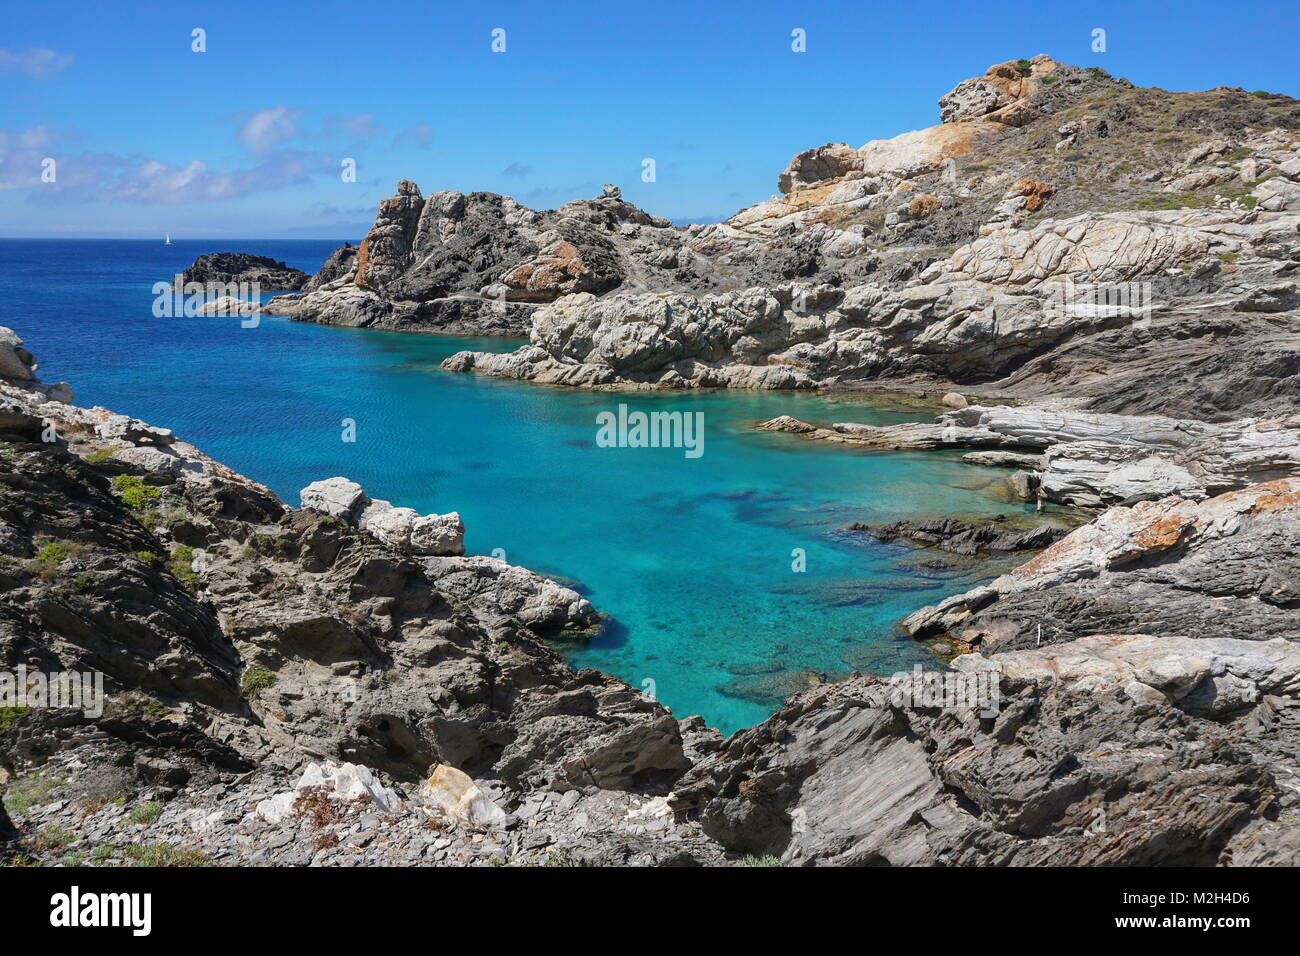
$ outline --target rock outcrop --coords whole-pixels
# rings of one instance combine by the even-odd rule
[[[421,515],[412,508],[394,507],[389,501],[369,499],[360,485],[340,476],[315,482],[300,492],[301,506],[350,523],[406,553],[417,555],[463,555],[464,525],[458,513]]]
[[[381,201],[374,225],[353,256],[341,248],[307,284],[304,295],[277,298],[270,307],[295,319],[340,325],[443,333],[523,336],[534,308],[568,294],[657,285],[717,286],[711,270],[699,275],[684,245],[685,232],[623,201],[614,186],[595,199],[573,201],[555,210],[535,211],[499,194],[441,191],[424,198],[414,183],[403,179],[395,196]]]
[[[882,542],[903,540],[968,557],[993,553],[1007,553],[1040,550],[1047,547],[1066,534],[1066,528],[1045,524],[1029,527],[1022,527],[1009,523],[1003,515],[990,521],[979,523],[949,518],[870,525],[854,524],[845,529],[853,532],[864,531]]]
[[[1022,468],[1010,480],[1021,498],[1092,508],[1175,495],[1196,499],[1274,479],[1300,475],[1300,417],[1294,414],[1263,420],[1247,419],[1219,424],[1160,416],[1117,415],[1080,412],[1060,403],[1054,405],[996,406],[971,405],[941,414],[934,423],[908,423],[884,426],[843,423],[822,427],[785,416],[760,424],[762,429],[800,434],[813,439],[880,449],[988,448],[1006,450],[966,455],[969,463]]]
[[[204,285],[213,284],[228,285],[245,283],[258,286],[262,292],[297,290],[303,288],[309,277],[306,273],[270,257],[232,252],[202,254],[174,280],[178,289],[193,283]]]
[[[802,693],[762,725],[738,732],[685,777],[670,801],[677,811],[698,816],[706,832],[734,851],[779,855],[786,865],[1188,865],[1294,863],[1295,853],[1276,817],[1297,805],[1291,757],[1300,728],[1295,645],[1290,642],[1179,641],[1150,635],[1086,637],[1051,649],[957,658],[962,673],[990,670],[999,683],[1000,707],[994,719],[964,706],[915,707],[897,700],[896,687],[879,678],[859,677]]]
[[[1110,509],[991,584],[919,610],[905,619],[902,627],[916,636],[942,635],[961,648],[1020,649],[1103,633],[1143,633],[1158,621],[1161,634],[1172,636],[1300,640],[1300,563],[1300,477],[1262,483],[1197,502],[1174,497]]]

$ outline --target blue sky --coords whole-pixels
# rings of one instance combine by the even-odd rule
[[[805,3],[730,0],[524,3],[109,3],[73,2],[8,4],[0,31],[0,236],[360,237],[398,178],[413,178],[425,193],[444,188],[503,192],[539,209],[594,194],[608,181],[650,212],[681,220],[722,218],[775,192],[776,178],[794,152],[829,141],[863,142],[938,122],[937,97],[994,62],[1039,53],[1170,90],[1228,85],[1300,95],[1295,39],[1300,7],[1292,3],[1009,3],[980,7],[965,2]],[[1092,30],[1106,29],[1107,52],[1092,53]],[[191,51],[193,28],[206,30],[206,53]],[[645,156],[656,160],[656,182],[640,181]],[[791,31],[806,30],[806,53],[791,51]],[[506,52],[492,53],[492,30],[505,29]],[[355,183],[339,176],[345,157],[357,161]],[[55,159],[55,182],[41,182],[41,162]]]

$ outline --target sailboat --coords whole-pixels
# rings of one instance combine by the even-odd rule
[[[172,243],[169,234],[165,234],[165,245],[171,245]]]

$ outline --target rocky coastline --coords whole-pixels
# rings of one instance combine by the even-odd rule
[[[997,64],[940,99],[940,125],[859,147],[831,143],[796,155],[778,181],[780,194],[717,225],[679,229],[622,201],[618,189],[541,213],[494,194],[422,193],[404,179],[356,251],[339,250],[300,295],[276,298],[271,309],[302,321],[421,332],[528,336],[511,354],[457,353],[443,369],[591,389],[898,387],[948,395],[937,419],[885,426],[778,418],[762,423],[764,441],[822,440],[856,450],[961,449],[971,467],[1006,468],[1011,493],[1025,501],[1087,509],[1092,518],[1063,534],[944,523],[869,529],[962,554],[1033,554],[989,584],[912,612],[901,629],[959,652],[942,676],[980,681],[997,705],[916,703],[887,678],[857,675],[795,693],[773,717],[726,739],[603,673],[572,670],[544,639],[590,628],[598,611],[564,584],[463,550],[462,519],[392,507],[340,475],[309,485],[296,509],[166,431],[103,409],[77,409],[66,385],[43,386],[15,333],[0,329],[0,581],[0,666],[103,671],[112,706],[99,718],[69,708],[6,714],[0,736],[6,807],[18,834],[0,852],[51,862],[128,861],[152,853],[220,863],[501,865],[1297,865],[1300,853],[1300,102],[1225,88],[1193,94],[1150,89],[1043,57]]]

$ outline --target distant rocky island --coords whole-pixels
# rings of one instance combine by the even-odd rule
[[[220,252],[201,255],[175,279],[175,285],[182,287],[192,283],[206,285],[210,283],[223,284],[254,284],[266,292],[297,290],[305,287],[310,278],[306,273],[270,257],[233,252]]]
[[[421,192],[403,179],[359,247],[345,247],[269,309],[301,321],[398,331],[527,337],[513,353],[459,352],[442,369],[579,388],[889,389],[944,400],[938,418],[886,426],[780,417],[756,425],[755,441],[827,443],[828,448],[960,451],[972,468],[992,469],[1017,499],[1080,509],[1077,527],[944,521],[851,528],[956,554],[1026,558],[990,583],[913,612],[898,625],[962,675],[993,682],[1001,698],[996,712],[901,703],[886,677],[858,674],[795,694],[770,719],[726,738],[604,673],[572,670],[545,639],[591,631],[601,611],[563,583],[463,550],[461,517],[394,508],[344,477],[322,475],[293,507],[163,429],[72,401],[68,387],[42,385],[16,333],[0,329],[0,516],[0,659],[107,674],[111,708],[98,718],[70,709],[0,713],[0,765],[15,837],[2,852],[58,861],[34,820],[110,849],[121,821],[149,815],[160,841],[181,859],[269,864],[914,865],[1297,865],[1300,857],[1300,328],[1300,101],[1227,87],[1191,94],[1152,89],[1040,56],[997,64],[940,98],[940,124],[860,147],[827,143],[796,155],[778,179],[779,194],[714,225],[679,228],[622,200],[618,188],[544,212],[491,193]],[[204,267],[230,276],[270,266],[222,260]]]

